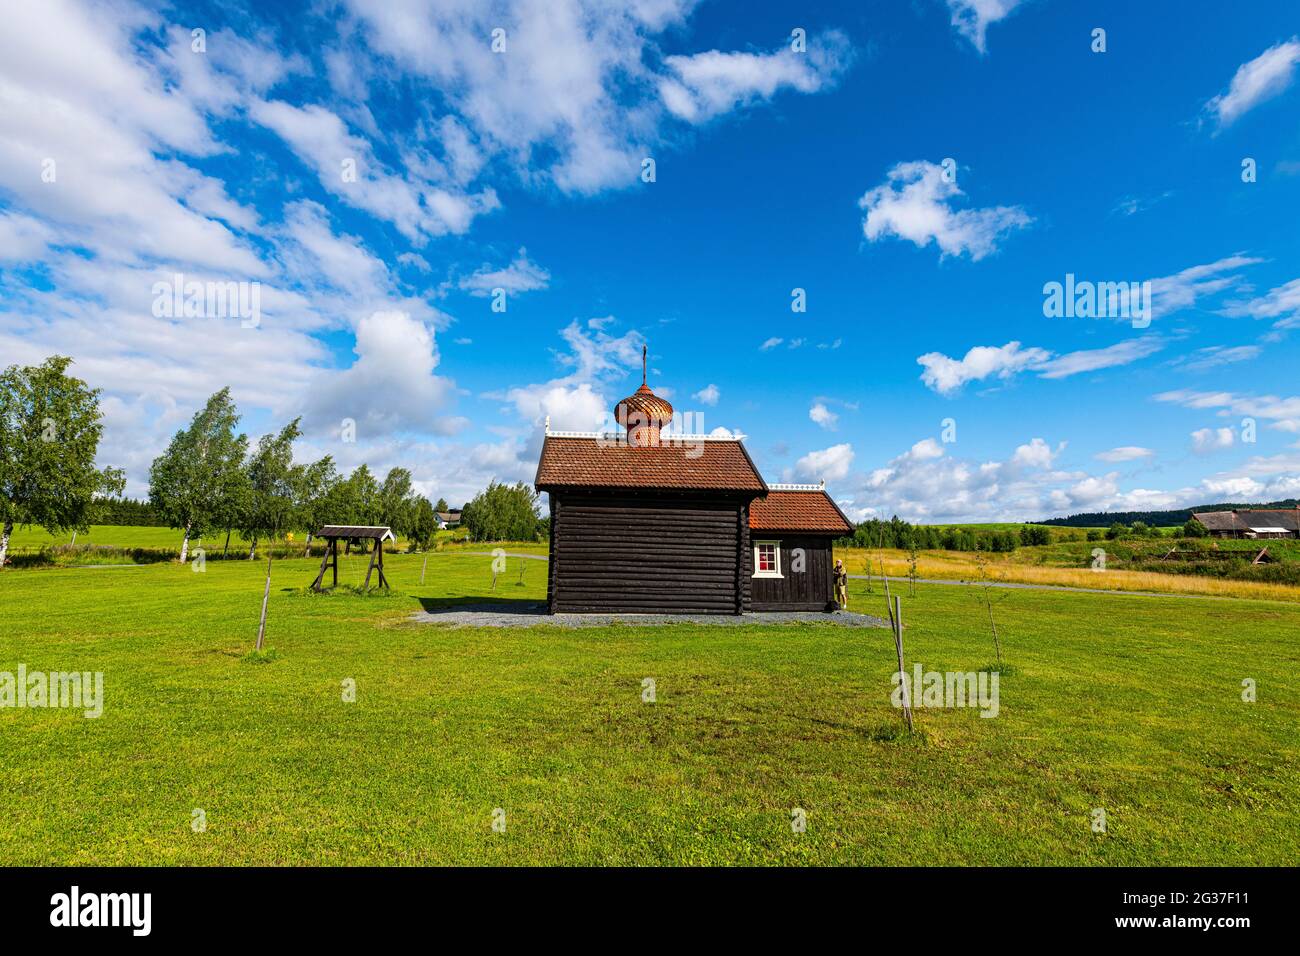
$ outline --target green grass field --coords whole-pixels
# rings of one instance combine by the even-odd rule
[[[0,860],[17,864],[1292,864],[1299,849],[1300,607],[1281,603],[1013,591],[996,608],[1006,660],[997,719],[981,719],[975,709],[920,709],[913,737],[888,702],[894,650],[888,632],[818,625],[738,628],[451,629],[407,622],[423,602],[541,598],[546,564],[512,558],[492,593],[490,558],[454,550],[432,555],[421,587],[422,555],[389,555],[392,596],[305,593],[316,562],[294,558],[275,563],[268,629],[269,662],[251,663],[265,565],[243,561],[209,562],[203,574],[175,565],[0,572],[0,669],[103,671],[106,703],[98,720],[68,710],[0,709]],[[904,598],[908,660],[936,670],[974,670],[994,658],[986,620],[974,589],[929,585]],[[854,581],[853,607],[880,613],[884,598]],[[344,583],[359,583],[366,558],[345,563]],[[1241,702],[1242,679],[1258,681],[1258,703]],[[1091,832],[1090,811],[1107,811],[1108,833]],[[794,807],[807,811],[807,833],[791,831]],[[657,702],[641,702],[645,677],[656,680]],[[496,807],[506,810],[506,833],[491,829]],[[191,829],[193,810],[206,812],[206,832]],[[341,699],[348,679],[355,681],[356,701]]]

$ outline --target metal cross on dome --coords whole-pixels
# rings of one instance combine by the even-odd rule
[[[647,384],[646,364],[647,362],[647,345],[643,343],[643,386]]]

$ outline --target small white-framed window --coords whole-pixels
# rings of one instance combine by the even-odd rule
[[[780,541],[755,541],[754,548],[753,578],[782,578]]]

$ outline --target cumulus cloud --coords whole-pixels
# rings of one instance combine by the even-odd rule
[[[666,141],[665,128],[670,122],[696,122],[768,98],[782,87],[809,94],[828,88],[848,60],[833,31],[811,40],[807,53],[766,55],[712,51],[656,58],[661,34],[682,27],[695,5],[693,0],[655,0],[620,5],[584,0],[504,0],[496,4],[404,2],[377,6],[365,0],[346,0],[346,31],[356,42],[338,48],[334,73],[342,89],[352,86],[351,76],[366,76],[376,58],[396,67],[417,92],[447,103],[483,155],[513,167],[525,183],[546,182],[566,193],[589,194],[636,183],[642,158]],[[488,41],[496,28],[505,31],[506,54],[494,53]]]
[[[1050,359],[1052,353],[1040,348],[1022,348],[1021,343],[1013,341],[1001,347],[979,346],[973,347],[960,359],[954,359],[937,352],[926,353],[916,360],[924,369],[921,378],[926,386],[943,395],[951,394],[970,381],[982,381],[992,375],[1005,380],[1023,369],[1038,367]]]
[[[555,352],[556,361],[567,370],[566,374],[545,382],[511,387],[500,393],[490,393],[487,397],[503,399],[512,406],[519,427],[524,430],[535,429],[549,414],[552,428],[558,430],[593,431],[614,426],[613,407],[618,398],[612,398],[603,390],[617,379],[640,367],[642,336],[634,330],[616,337],[599,330],[588,331],[575,320],[560,333],[568,350]]]
[[[1191,433],[1193,451],[1200,453],[1208,453],[1232,447],[1235,443],[1235,431],[1231,428],[1223,427],[1218,429],[1205,428],[1199,429]]]
[[[818,402],[811,406],[809,413],[809,418],[815,423],[827,430],[835,430],[838,420],[838,415],[827,408],[824,403]]]
[[[694,394],[693,397],[704,405],[711,406],[716,406],[720,398],[720,390],[715,384],[710,384]]]
[[[409,239],[465,232],[476,217],[500,207],[495,191],[489,188],[472,195],[411,174],[399,175],[380,164],[367,140],[349,131],[341,118],[321,105],[295,106],[284,102],[259,100],[250,105],[249,117],[278,134],[304,163],[313,169],[324,189],[343,201],[392,223]]]
[[[825,480],[829,482],[840,481],[848,476],[855,455],[850,443],[843,443],[824,449],[811,452],[799,458],[795,465],[795,471],[799,476],[811,481]]]
[[[495,269],[486,264],[473,274],[462,279],[459,284],[461,289],[469,291],[471,295],[482,297],[490,295],[499,288],[512,295],[524,292],[547,289],[551,277],[548,271],[529,259],[526,249],[521,247],[513,261],[507,267]]]
[[[362,320],[356,328],[355,345],[356,361],[346,370],[319,372],[319,381],[310,388],[304,426],[315,431],[337,431],[345,418],[355,422],[357,434],[368,439],[405,429],[447,434],[461,430],[468,422],[443,415],[454,398],[454,382],[434,373],[440,360],[433,332],[404,312],[376,312]]]
[[[986,34],[988,26],[1008,17],[1024,0],[948,0],[952,25],[982,53],[986,52]]]
[[[977,261],[996,251],[998,241],[1009,232],[1027,227],[1033,220],[1023,208],[1003,206],[955,210],[952,203],[964,194],[954,181],[948,182],[940,165],[926,161],[898,163],[888,171],[885,182],[867,191],[859,201],[859,207],[866,211],[862,229],[866,239],[873,242],[892,235],[924,247],[935,241],[943,256],[960,256],[964,254]]]
[[[831,31],[806,40],[806,51],[796,52],[790,44],[770,54],[710,51],[687,55],[670,55],[664,61],[671,75],[659,80],[659,91],[665,105],[672,114],[691,123],[701,123],[746,104],[770,99],[784,87],[807,93],[815,93],[834,86],[851,61],[852,53],[847,37],[839,31]]]
[[[1048,468],[1052,466],[1056,458],[1066,447],[1063,441],[1055,450],[1041,438],[1033,438],[1029,443],[1017,447],[1010,460],[1016,465],[1028,468]]]
[[[1284,92],[1293,81],[1297,64],[1300,63],[1300,38],[1293,37],[1268,49],[1258,56],[1239,67],[1226,90],[1209,100],[1204,107],[1206,114],[1216,119],[1221,128],[1229,125],[1259,104]]]

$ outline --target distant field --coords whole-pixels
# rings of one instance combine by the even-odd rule
[[[1148,591],[1266,599],[1300,602],[1300,587],[1293,584],[1238,580],[1178,573],[1160,571],[1126,569],[1121,551],[1116,548],[1117,542],[1084,543],[1072,550],[1062,550],[1060,545],[1018,549],[1012,553],[984,555],[989,578],[998,581],[1123,591]],[[918,554],[917,569],[919,577],[946,580],[978,580],[980,571],[973,552],[925,551]],[[851,548],[835,550],[850,572],[879,574],[882,561],[886,575],[903,577],[909,573],[909,552],[888,549],[872,550]],[[1104,547],[1111,556],[1104,570],[1091,570],[1091,548]],[[1164,551],[1173,545],[1165,542]]]
[[[728,628],[619,626],[586,630],[450,629],[407,623],[413,610],[444,602],[542,598],[546,564],[511,558],[492,591],[492,558],[463,550],[388,557],[392,596],[306,594],[316,562],[294,558],[275,562],[268,627],[269,663],[245,661],[255,636],[265,566],[242,561],[210,562],[203,574],[170,562],[139,567],[0,572],[0,669],[103,671],[104,716],[90,720],[67,710],[0,709],[0,859],[9,864],[1080,864],[1084,865],[1293,864],[1300,847],[1300,688],[1295,679],[1300,607],[1264,601],[1209,601],[1028,591],[1005,592],[995,609],[1006,658],[997,719],[966,709],[920,709],[910,738],[889,701],[895,652],[889,634],[823,625]],[[940,671],[981,669],[994,658],[984,610],[971,588],[931,585],[903,595],[908,660]],[[881,588],[854,580],[850,597],[857,610],[883,611]],[[343,561],[344,584],[360,584],[365,557]],[[1258,703],[1241,702],[1244,678],[1257,680]],[[1093,809],[1107,811],[1108,833],[1090,830]],[[807,811],[807,833],[791,832],[794,807]],[[657,702],[641,702],[645,677],[656,680]],[[496,807],[506,810],[507,832],[490,828]],[[190,828],[195,808],[206,813],[206,832]],[[355,680],[356,702],[342,701],[343,681]]]
[[[973,531],[1009,531],[1017,534],[1025,524],[1004,522],[1004,523],[937,524],[933,526],[941,530],[954,529],[965,529]],[[1032,524],[1028,526],[1045,528],[1051,533],[1053,541],[1064,539],[1079,538],[1085,537],[1089,528],[1077,528]]]

